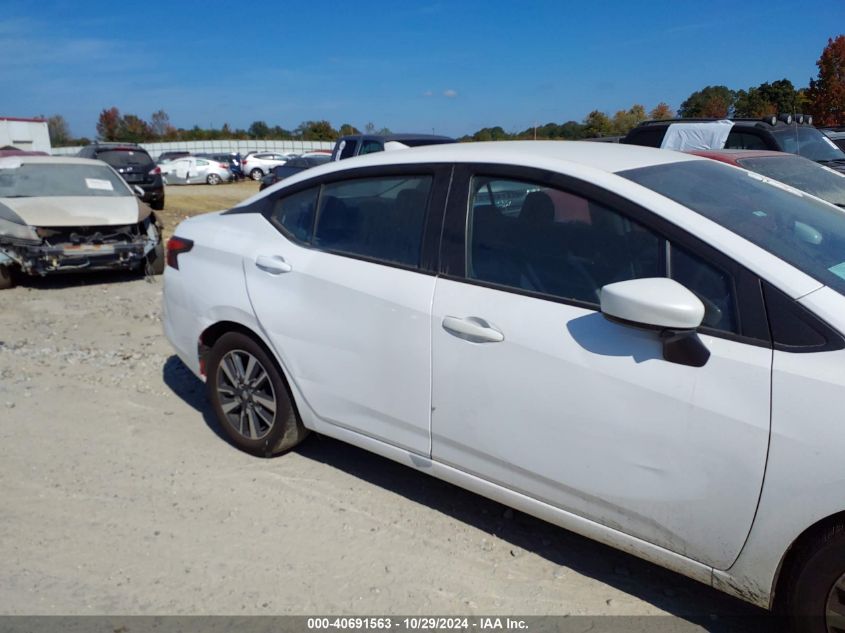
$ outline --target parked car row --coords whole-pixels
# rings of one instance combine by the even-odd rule
[[[349,158],[296,173],[226,212],[189,218],[178,226],[168,248],[164,293],[164,332],[183,362],[206,383],[210,403],[221,428],[238,448],[263,457],[288,451],[313,431],[357,445],[689,576],[756,604],[788,614],[794,631],[835,631],[845,617],[845,435],[839,411],[845,392],[845,212],[815,195],[841,205],[844,175],[796,156],[745,151],[703,156],[624,144],[525,141],[439,145]],[[806,136],[790,127],[792,140]]]
[[[331,159],[331,155],[327,153],[312,153],[292,158],[288,160],[283,164],[272,167],[269,173],[261,179],[260,191],[290,176],[310,168],[329,162]]]
[[[619,143],[680,150],[717,150],[728,149],[780,151],[799,155],[845,173],[845,152],[827,135],[811,125],[812,121],[810,117],[786,115],[781,117],[776,116],[759,119],[678,119],[645,121],[634,128],[624,137],[620,139]]]

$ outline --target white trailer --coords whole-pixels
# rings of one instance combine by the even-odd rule
[[[0,117],[0,149],[7,146],[28,151],[39,151],[51,154],[51,146],[47,121],[43,119]]]

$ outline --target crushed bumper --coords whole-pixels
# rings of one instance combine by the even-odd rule
[[[115,269],[140,269],[150,257],[161,239],[160,229],[152,216],[140,224],[121,227],[80,227],[46,231],[51,234],[39,241],[4,238],[0,234],[0,265],[18,265],[25,274],[44,275],[48,273],[84,269],[92,270]]]

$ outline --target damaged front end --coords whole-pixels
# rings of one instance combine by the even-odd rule
[[[90,270],[113,269],[142,269],[145,263],[152,259],[161,240],[161,229],[154,215],[150,214],[138,223],[114,226],[33,227],[0,218],[0,266],[17,265],[23,272],[33,275],[43,275],[54,272],[84,269]]]

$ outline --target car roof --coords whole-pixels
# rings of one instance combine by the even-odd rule
[[[795,154],[770,150],[723,149],[725,150],[687,150],[687,153],[737,165],[737,161],[748,158],[773,157],[784,157],[795,158]]]
[[[353,134],[344,136],[337,140],[350,140],[355,139],[384,141],[382,142],[394,141],[399,142],[417,140],[426,140],[435,142],[439,141],[446,142],[455,142],[455,138],[440,135],[412,133],[392,133],[390,134]]]
[[[107,164],[100,160],[86,158],[82,158],[74,156],[55,156],[33,155],[13,155],[5,158],[18,161],[22,164],[70,164],[108,166]]]
[[[583,141],[493,141],[489,142],[459,143],[430,145],[392,151],[378,152],[334,162],[317,168],[322,173],[360,167],[399,164],[450,162],[466,162],[512,164],[554,169],[556,163],[578,164],[611,173],[648,166],[702,159],[685,153],[640,146],[598,143]]]

